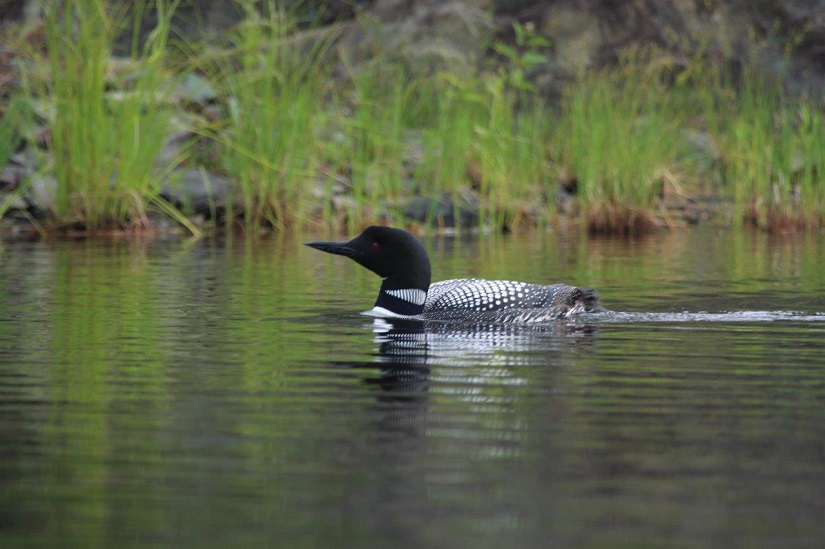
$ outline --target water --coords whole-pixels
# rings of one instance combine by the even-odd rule
[[[593,285],[613,313],[541,328],[388,323],[356,314],[372,306],[379,280],[345,258],[329,256],[299,245],[317,236],[225,241],[5,241],[0,249],[0,546],[224,546],[229,545],[395,547],[698,546],[822,546],[825,538],[825,246],[817,236],[781,239],[758,234],[697,230],[634,240],[590,240],[550,235],[429,241],[436,278],[475,276]]]

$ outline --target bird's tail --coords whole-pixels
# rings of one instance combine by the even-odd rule
[[[604,312],[607,310],[601,305],[598,293],[593,288],[580,287],[576,287],[571,296],[570,303],[574,310],[584,312],[596,313],[599,312]]]

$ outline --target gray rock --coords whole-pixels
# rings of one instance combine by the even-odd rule
[[[472,2],[446,1],[423,6],[415,10],[399,24],[390,24],[385,27],[387,46],[408,60],[409,64],[414,68],[430,72],[443,69],[459,74],[469,74],[475,70],[476,64],[483,54],[494,29],[490,15]]]
[[[585,6],[578,4],[554,4],[547,8],[543,16],[544,21],[539,30],[542,35],[549,38],[555,50],[556,68],[566,71],[571,74],[590,67],[596,63],[600,50],[604,43],[605,39],[598,16]]]
[[[479,224],[481,200],[476,194],[469,192],[463,193],[456,209],[456,204],[449,193],[444,193],[438,198],[423,196],[417,196],[411,199],[405,209],[405,216],[420,223],[429,223],[435,226],[452,228],[458,226],[464,228],[477,227]],[[456,224],[456,213],[458,213],[458,224]]]
[[[4,215],[8,212],[20,211],[29,209],[29,204],[22,196],[10,196],[0,193],[0,215]],[[11,200],[8,203],[7,200]]]
[[[714,137],[708,132],[689,128],[682,130],[682,134],[689,146],[689,151],[693,161],[697,163],[703,170],[708,171],[716,167],[721,160],[721,153]]]
[[[24,180],[27,174],[27,170],[23,166],[15,164],[10,164],[4,167],[0,173],[0,192],[5,191],[10,191],[16,189],[20,183]]]
[[[156,166],[163,168],[179,163],[186,155],[186,148],[190,141],[196,138],[193,133],[187,130],[177,130],[171,132],[168,136],[155,161]]]
[[[456,74],[470,74],[474,72],[493,36],[494,26],[490,12],[484,9],[487,2],[452,0],[426,1],[378,0],[371,11],[358,19],[339,26],[334,39],[336,48],[331,48],[343,58],[348,60],[347,69],[335,72],[342,75],[351,73],[351,65],[374,59],[378,52],[419,72],[428,73],[446,70]],[[329,33],[317,36],[329,37]]]
[[[213,86],[205,78],[193,73],[189,73],[180,80],[176,88],[175,99],[179,102],[186,104],[194,104],[203,107],[218,100],[219,96]]]
[[[55,201],[57,194],[58,182],[56,178],[50,175],[36,173],[31,176],[30,183],[26,191],[23,195],[29,206],[29,210],[33,212],[36,217],[41,217],[56,210]]]
[[[232,182],[225,177],[196,169],[179,169],[173,171],[165,182],[160,193],[162,197],[186,214],[202,215],[206,220],[221,216],[226,208],[227,200],[232,190]]]

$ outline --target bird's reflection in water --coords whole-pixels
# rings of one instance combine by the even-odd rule
[[[554,356],[568,351],[571,347],[592,343],[597,333],[596,325],[580,321],[551,323],[538,326],[503,324],[466,324],[444,323],[406,319],[378,318],[373,320],[372,327],[378,347],[376,362],[380,365],[381,373],[378,382],[383,389],[399,393],[428,391],[432,367],[454,368],[464,366],[498,368],[552,362]]]
[[[425,502],[433,497],[428,488],[434,480],[426,472],[412,476],[408,471],[419,471],[422,462],[443,458],[448,460],[458,452],[478,460],[513,456],[521,451],[521,435],[525,428],[523,417],[511,412],[519,396],[531,391],[532,375],[537,369],[563,366],[575,359],[571,349],[594,343],[597,327],[583,323],[558,323],[536,327],[495,324],[451,324],[401,319],[376,319],[365,327],[373,331],[377,348],[373,364],[361,363],[360,368],[379,369],[363,380],[369,386],[381,388],[376,391],[370,430],[376,434],[369,449],[391,480],[377,484],[392,487],[391,498],[403,493],[406,501]],[[366,505],[373,511],[380,506],[371,500]]]

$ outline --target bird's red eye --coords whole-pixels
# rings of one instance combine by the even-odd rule
[[[374,241],[371,245],[372,249],[377,250],[380,246],[380,244],[378,242]]]

